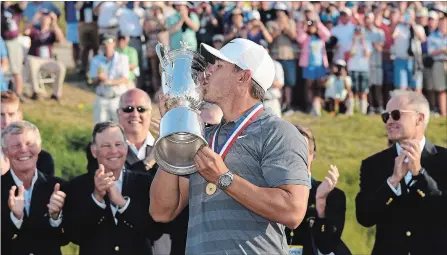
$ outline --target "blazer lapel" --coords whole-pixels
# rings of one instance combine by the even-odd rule
[[[426,140],[424,148],[421,154],[421,164],[423,167],[428,165],[430,160],[430,157],[438,153],[435,146],[427,140]]]
[[[129,148],[128,151],[126,159],[126,167],[129,167],[139,161],[138,157],[137,156],[133,151],[133,150]]]
[[[40,207],[41,209],[41,205],[46,205],[43,207],[47,208],[46,204],[50,203],[49,202],[50,197],[46,197],[45,195],[46,189],[45,184],[47,183],[47,179],[46,178],[42,173],[38,171],[38,177],[33,187],[30,206],[29,210],[29,214],[28,216],[29,218],[33,217],[37,217],[42,216],[37,214],[42,213],[45,215],[48,214],[48,210],[44,210],[43,212],[38,211]]]
[[[123,172],[122,188],[121,193],[123,197],[127,196],[128,194],[128,184],[127,186],[128,180],[128,171],[126,168],[122,170]]]

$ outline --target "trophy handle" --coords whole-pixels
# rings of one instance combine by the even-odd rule
[[[155,49],[158,57],[161,63],[164,65],[166,64],[166,60],[167,60],[166,56],[168,53],[168,49],[164,45],[159,42],[156,46]]]

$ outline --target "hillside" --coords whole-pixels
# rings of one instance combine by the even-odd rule
[[[370,155],[386,148],[387,144],[386,134],[383,123],[378,116],[331,117],[326,115],[319,119],[301,114],[295,114],[287,119],[293,123],[299,123],[309,125],[315,133],[317,142],[317,157],[312,170],[314,177],[320,180],[324,178],[330,164],[336,164],[340,172],[340,179],[337,186],[346,193],[347,201],[346,223],[342,238],[354,254],[369,254],[373,243],[374,230],[361,227],[355,220],[355,196],[358,191],[359,168],[362,159]],[[38,125],[43,138],[43,148],[49,151],[54,156],[56,167],[56,175],[69,179],[86,172],[87,163],[84,151],[90,138],[93,125],[92,120],[92,107],[94,99],[94,94],[87,90],[66,85],[62,102],[46,101],[30,102],[23,105],[24,118]],[[427,139],[436,144],[447,147],[447,126],[445,118],[433,118],[428,128]],[[77,248],[73,245],[64,246],[64,255],[77,255]],[[154,109],[154,113],[158,114],[158,110]]]

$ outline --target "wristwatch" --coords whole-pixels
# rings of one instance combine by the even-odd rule
[[[219,177],[217,185],[220,188],[218,189],[224,190],[230,186],[233,182],[234,178],[234,174],[230,171],[229,171],[224,174],[223,174]]]

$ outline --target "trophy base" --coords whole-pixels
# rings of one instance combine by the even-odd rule
[[[196,172],[196,169],[194,159],[196,152],[203,146],[208,144],[203,136],[203,122],[199,114],[188,107],[181,106],[170,110],[165,114],[160,123],[160,136],[157,140],[154,146],[155,153],[154,155],[157,162],[161,168],[170,173],[178,175],[187,175]]]

